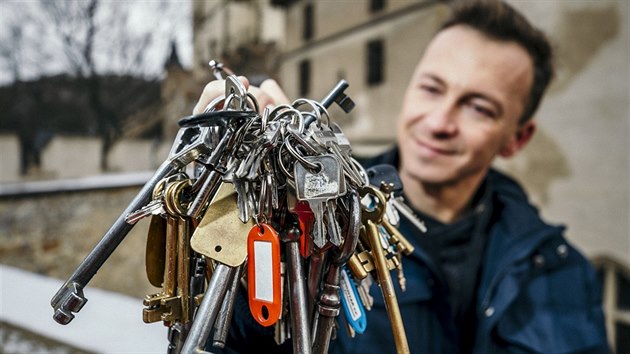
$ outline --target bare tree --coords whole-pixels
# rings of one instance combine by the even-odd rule
[[[177,27],[177,20],[189,15],[178,10],[178,3],[171,1],[149,2],[132,2],[87,0],[81,1],[41,0],[37,3],[9,1],[3,5],[5,10],[4,21],[9,22],[10,34],[0,41],[0,69],[11,73],[15,82],[56,72],[66,72],[77,78],[76,82],[83,87],[97,124],[96,131],[102,140],[101,168],[107,170],[107,154],[118,137],[124,118],[108,102],[118,100],[104,99],[103,81],[107,75],[138,76],[156,80],[161,74],[161,64],[165,58],[167,47],[160,54],[152,54],[155,39],[171,35]],[[147,93],[131,85],[128,89],[107,93],[108,98],[113,95],[123,98],[139,100]],[[155,15],[138,19],[139,8]]]

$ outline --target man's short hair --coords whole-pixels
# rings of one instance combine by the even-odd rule
[[[439,31],[458,25],[465,25],[477,30],[490,38],[501,41],[512,41],[522,46],[529,54],[533,61],[534,67],[534,76],[528,99],[519,122],[524,123],[532,117],[537,109],[546,89],[554,76],[553,55],[551,46],[545,34],[530,24],[524,16],[512,7],[502,1],[493,0],[458,1],[454,6],[450,17],[442,24]]]

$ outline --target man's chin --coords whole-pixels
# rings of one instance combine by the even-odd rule
[[[449,170],[443,167],[437,168],[433,167],[419,166],[413,166],[416,168],[408,170],[407,174],[414,180],[420,183],[425,184],[437,185],[448,184],[452,179],[452,173],[449,172]]]

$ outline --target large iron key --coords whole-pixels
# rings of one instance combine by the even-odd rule
[[[212,136],[216,134],[216,130],[210,127],[186,126],[181,128],[175,140],[168,159],[163,163],[110,228],[99,242],[81,263],[71,276],[50,301],[55,311],[53,317],[60,324],[68,324],[74,317],[73,313],[79,312],[87,301],[82,290],[93,277],[133,227],[135,225],[126,221],[127,215],[143,207],[150,201],[155,187],[159,181],[181,168],[187,165],[200,156],[212,150]]]
[[[143,187],[94,248],[80,264],[72,275],[59,290],[51,300],[51,305],[54,309],[53,319],[60,324],[67,324],[74,319],[74,314],[81,310],[87,300],[83,294],[83,289],[126,236],[134,225],[126,222],[126,215],[144,206],[150,201],[154,188],[159,181],[173,172],[177,168],[177,164],[171,160],[167,160],[162,164],[151,178]]]
[[[358,195],[356,191],[353,191],[348,194],[348,208],[346,224],[346,233],[344,238],[344,242],[341,248],[332,248],[331,253],[330,264],[327,276],[323,285],[317,304],[316,320],[314,324],[313,349],[313,354],[324,354],[328,352],[331,337],[335,319],[339,313],[341,301],[340,296],[340,274],[341,268],[348,260],[356,248],[359,237],[359,229],[361,225],[361,209]]]

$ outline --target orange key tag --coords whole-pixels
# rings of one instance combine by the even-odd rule
[[[248,235],[248,294],[250,310],[255,320],[263,326],[267,327],[275,324],[280,317],[282,304],[281,299],[281,271],[280,246],[278,234],[269,224],[261,223],[252,228]]]

